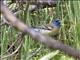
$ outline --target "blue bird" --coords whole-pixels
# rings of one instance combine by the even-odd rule
[[[34,31],[44,34],[53,35],[57,35],[55,34],[59,33],[60,27],[61,27],[61,23],[59,19],[54,19],[56,20],[51,20],[53,21],[48,24],[43,28],[33,28]]]

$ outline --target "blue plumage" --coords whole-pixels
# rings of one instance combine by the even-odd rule
[[[61,23],[59,19],[56,19],[52,21],[51,24],[52,28],[60,28],[61,24]]]
[[[50,33],[54,34],[52,33],[56,33],[59,32],[60,26],[61,28],[61,23],[59,19],[56,19],[54,20],[43,28],[42,29],[40,28],[32,28],[34,31],[39,32],[45,34]]]

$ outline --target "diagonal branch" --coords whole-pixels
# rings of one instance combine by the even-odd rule
[[[77,58],[80,59],[80,51],[77,50],[69,46],[64,44],[57,40],[51,38],[47,36],[43,35],[40,33],[34,31],[22,22],[13,15],[11,11],[9,11],[9,10],[5,5],[1,4],[1,11],[6,19],[12,24],[15,25],[13,26],[19,29],[19,30],[25,33],[28,33],[35,41],[35,39],[40,42],[51,48],[54,48],[64,52],[69,55],[75,57],[73,58]]]

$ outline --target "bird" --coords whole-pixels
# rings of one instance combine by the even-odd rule
[[[33,28],[33,30],[40,33],[45,34],[52,36],[57,35],[59,32],[61,25],[60,19],[56,19],[52,20],[50,23],[46,24],[43,28]]]

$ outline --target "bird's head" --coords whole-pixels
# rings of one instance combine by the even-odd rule
[[[61,27],[61,23],[59,19],[56,19],[51,22],[51,27],[54,28],[60,28]]]

